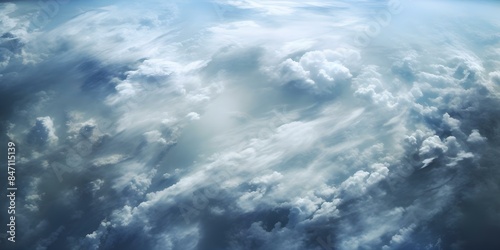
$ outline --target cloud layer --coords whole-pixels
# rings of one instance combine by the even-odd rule
[[[0,4],[1,139],[19,144],[17,179],[20,185],[18,216],[19,241],[15,245],[1,239],[7,249],[447,249],[497,249],[500,245],[495,233],[500,229],[498,171],[499,129],[499,24],[495,16],[500,5],[492,2],[424,1],[417,3],[402,1],[236,1],[194,2],[186,1],[133,3],[129,1],[93,2],[52,2],[53,9],[28,1]],[[41,15],[48,15],[47,22],[33,22]],[[370,39],[359,45],[360,34]]]

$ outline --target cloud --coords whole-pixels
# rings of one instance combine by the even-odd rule
[[[368,65],[358,76],[353,79],[353,83],[352,88],[356,90],[354,90],[354,96],[360,98],[365,99],[376,104],[382,104],[392,108],[396,106],[399,101],[397,96],[395,96],[385,88],[381,78],[381,74],[377,72],[377,67],[373,65]]]
[[[339,52],[328,50],[323,51],[310,51],[301,56],[299,60],[295,61],[290,58],[281,63],[278,69],[279,74],[277,77],[285,84],[290,84],[300,89],[304,89],[314,94],[329,94],[342,87],[336,85],[346,84],[352,76],[348,68],[347,68],[342,64],[342,60],[345,60]]]
[[[443,121],[447,126],[453,130],[460,130],[460,121],[451,117],[448,113],[445,113],[443,116]]]
[[[387,249],[396,248],[400,245],[404,243],[410,239],[412,233],[415,229],[416,225],[414,224],[413,224],[408,227],[403,228],[399,230],[398,234],[393,235],[390,241],[391,247],[387,246],[387,245],[383,247],[384,250]]]
[[[218,1],[225,13],[216,20],[210,2],[147,2],[70,3],[66,12],[42,29],[29,30],[29,17],[20,12],[21,4],[1,4],[0,11],[4,33],[0,34],[0,62],[4,125],[6,138],[23,146],[19,163],[33,168],[23,178],[30,184],[18,198],[26,203],[20,209],[19,221],[26,229],[21,248],[99,249],[104,248],[137,249],[321,249],[325,243],[336,249],[372,248],[377,249],[419,248],[440,245],[445,249],[460,245],[471,248],[481,237],[470,234],[465,225],[485,230],[469,221],[494,222],[500,218],[494,211],[495,180],[498,145],[498,101],[496,61],[485,55],[483,44],[432,8],[435,3],[409,3],[406,14],[392,16],[392,22],[363,50],[352,45],[353,37],[366,28],[372,11],[386,9],[386,2],[355,2]],[[458,13],[467,3],[443,4],[450,13]],[[491,27],[494,16],[485,15],[477,27]],[[485,244],[496,243],[495,238],[484,233]],[[421,9],[429,9],[427,20],[421,19]],[[45,211],[53,211],[59,218],[47,217]],[[479,37],[491,31],[476,29]],[[437,18],[440,25],[426,25]],[[478,213],[490,216],[484,220]]]
[[[482,136],[481,135],[477,129],[474,129],[467,139],[467,141],[471,143],[476,144],[484,143],[484,142],[488,139]]]
[[[48,116],[44,117],[40,117],[36,118],[36,121],[34,125],[31,129],[28,135],[27,139],[29,143],[39,146],[52,146],[57,143],[59,138],[56,135],[53,120]]]
[[[419,151],[420,155],[424,156],[426,155],[430,155],[443,153],[447,151],[448,147],[441,140],[437,135],[435,135],[425,139],[422,143],[422,145]]]
[[[489,75],[493,83],[497,84],[495,85],[500,85],[500,72],[490,72]]]
[[[191,120],[198,120],[200,119],[200,115],[198,113],[194,112],[191,112],[187,114],[186,117]]]

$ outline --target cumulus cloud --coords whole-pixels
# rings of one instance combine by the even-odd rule
[[[482,143],[486,141],[487,139],[481,135],[477,129],[474,129],[469,136],[468,135],[467,141],[471,143]]]
[[[380,104],[385,105],[389,107],[394,107],[399,103],[398,97],[393,95],[389,90],[387,90],[381,78],[381,74],[377,71],[377,67],[373,65],[368,65],[357,77],[353,79],[354,96],[359,98],[368,100],[376,104]]]
[[[277,70],[279,73],[278,78],[285,84],[290,84],[298,88],[303,89],[315,94],[329,94],[342,87],[337,85],[346,84],[352,76],[348,68],[343,65],[342,62],[346,58],[342,58],[339,52],[328,50],[323,51],[310,51],[301,56],[299,60],[295,61],[289,58],[280,64]]]
[[[431,155],[443,153],[447,151],[448,147],[441,140],[437,135],[435,135],[425,139],[422,143],[422,145],[419,151],[420,155]]]
[[[460,121],[451,117],[448,113],[445,113],[443,116],[443,121],[447,126],[453,130],[460,130]]]

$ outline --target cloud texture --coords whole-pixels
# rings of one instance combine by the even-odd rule
[[[32,1],[0,3],[0,81],[2,142],[13,141],[18,145],[18,209],[18,241],[14,245],[1,238],[7,249],[358,249],[499,249],[500,243],[496,234],[500,229],[499,171],[500,127],[499,88],[500,24],[495,16],[500,7],[496,2],[430,1],[235,1],[141,1],[53,1],[49,7]],[[357,39],[362,36],[368,38],[362,45]]]

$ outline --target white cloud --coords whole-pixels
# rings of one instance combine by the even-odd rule
[[[325,50],[323,51],[310,51],[301,56],[301,58],[297,61],[290,59],[285,60],[278,68],[278,79],[284,84],[290,84],[301,89],[305,89],[315,94],[329,94],[339,89],[337,85],[346,84],[347,82],[352,76],[348,68],[345,67],[341,62],[346,59],[342,57],[340,53],[330,50]]]
[[[489,75],[493,83],[497,85],[500,85],[500,72],[494,71],[496,72],[493,72],[489,73]]]
[[[352,176],[343,182],[340,186],[346,193],[349,198],[361,196],[365,194],[369,187],[384,179],[389,173],[389,169],[388,169],[386,164],[376,163],[371,166],[372,172],[363,171],[363,170],[358,171]]]
[[[451,117],[448,113],[445,113],[443,116],[443,121],[447,126],[453,130],[460,130],[460,121]]]
[[[127,159],[127,156],[118,154],[115,154],[107,156],[97,158],[92,161],[92,165],[96,167],[108,166],[117,164],[117,163],[121,162],[126,159]]]
[[[402,244],[409,240],[412,234],[416,227],[416,226],[417,225],[413,224],[409,226],[404,228],[401,228],[398,233],[393,236],[392,237],[390,241],[390,246],[387,245],[382,248],[385,250],[392,249],[396,249]]]
[[[468,135],[467,141],[471,143],[476,144],[484,143],[487,139],[486,137],[481,136],[481,135],[477,129],[474,129],[469,136]]]
[[[357,77],[353,79],[354,96],[366,99],[376,104],[381,104],[385,105],[390,108],[395,107],[399,101],[399,97],[395,96],[385,88],[382,80],[381,79],[381,74],[377,72],[377,67],[373,65],[369,65],[364,68],[361,73]]]
[[[189,113],[185,116],[189,119],[195,121],[193,120],[198,120],[200,119],[200,115],[198,113],[194,112],[191,112]]]
[[[162,137],[162,133],[161,132],[157,130],[152,130],[154,131],[150,131],[146,132],[143,134],[146,140],[146,142],[151,143],[156,143],[165,144],[167,143],[165,139]]]
[[[59,139],[56,135],[56,133],[53,121],[48,115],[44,117],[38,117],[35,122],[28,135],[28,140],[34,144],[38,145],[42,145],[53,146],[57,143]]]
[[[449,149],[448,148],[441,140],[436,134],[425,139],[422,143],[422,145],[419,151],[420,155],[425,157],[437,155],[441,154],[447,151]]]

